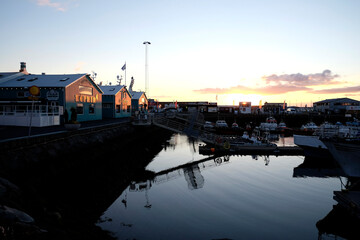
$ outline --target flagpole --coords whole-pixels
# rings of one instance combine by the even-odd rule
[[[125,63],[125,87],[126,85],[126,61]]]

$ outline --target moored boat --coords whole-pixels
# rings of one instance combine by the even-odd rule
[[[261,123],[259,128],[260,128],[261,131],[275,131],[278,126],[276,119],[272,117],[268,117],[265,122]]]
[[[323,138],[322,141],[326,146],[333,157],[343,170],[347,176],[352,177],[360,177],[360,139],[352,139],[330,138]]]

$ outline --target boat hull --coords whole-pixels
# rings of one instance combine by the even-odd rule
[[[294,144],[295,144],[303,149],[304,149],[304,155],[308,157],[317,157],[326,158],[331,157],[331,155],[327,148],[327,146],[320,140],[318,136],[297,135],[294,135]]]
[[[323,140],[324,143],[327,147],[329,151],[340,166],[343,170],[347,176],[354,177],[360,177],[360,145],[357,141],[357,143],[345,142],[341,142],[333,140]]]

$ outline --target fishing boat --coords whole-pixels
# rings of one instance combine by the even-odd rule
[[[322,141],[326,146],[333,157],[343,170],[347,176],[352,177],[360,177],[360,138],[351,139],[349,138],[323,138]]]
[[[265,122],[261,123],[259,128],[260,128],[261,131],[275,131],[278,126],[276,119],[272,117],[268,117]]]
[[[275,151],[277,149],[277,145],[253,135],[250,138],[247,133],[247,132],[240,136],[218,136],[215,140],[214,144],[208,144],[203,146],[199,146],[199,150],[202,154],[213,153],[222,153],[226,152],[228,153],[235,154],[255,152],[260,153],[260,152],[267,153]]]
[[[301,135],[294,134],[293,136],[294,140],[294,144],[300,147],[304,150],[304,155],[308,157],[315,157],[326,158],[331,157],[331,155],[328,150],[326,145],[319,139],[319,136],[315,136]]]
[[[317,129],[318,129],[318,126],[313,122],[310,122],[306,123],[307,124],[301,126],[300,130],[304,131],[308,131],[313,132]]]
[[[339,124],[331,124],[325,121],[321,126],[317,128],[313,135],[300,135],[294,134],[294,144],[295,144],[304,149],[305,156],[314,156],[318,157],[327,158],[332,157],[332,154],[330,153],[326,144],[324,144],[322,139],[329,139],[335,137],[341,139],[352,139],[357,138],[357,134],[359,133],[360,127],[346,126]]]

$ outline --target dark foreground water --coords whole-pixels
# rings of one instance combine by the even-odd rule
[[[307,174],[307,170],[299,171],[295,169],[304,162],[304,156],[272,156],[268,157],[258,156],[225,156],[218,158],[211,158],[206,161],[196,162],[209,157],[198,154],[198,147],[199,143],[190,141],[186,136],[174,135],[169,142],[147,167],[146,169],[159,174],[152,180],[133,182],[106,211],[101,218],[98,225],[103,229],[111,232],[119,239],[136,239],[140,240],[153,239],[294,239],[318,239],[319,232],[315,224],[327,215],[336,203],[333,199],[333,191],[341,190],[341,177],[320,177],[322,173],[311,171]],[[278,145],[293,145],[291,138],[279,140]],[[174,167],[195,161],[194,165],[188,164],[181,168]],[[170,168],[175,168],[171,171],[165,171]],[[327,239],[325,235],[321,239]]]

